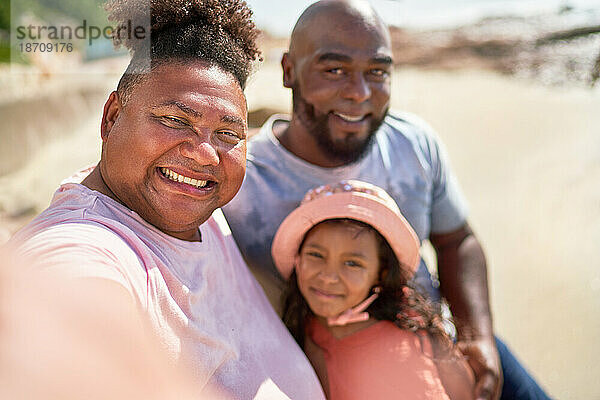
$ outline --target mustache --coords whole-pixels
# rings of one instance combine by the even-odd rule
[[[297,83],[292,86],[293,113],[297,115],[300,121],[305,127],[309,133],[316,141],[322,151],[335,160],[345,164],[357,162],[366,156],[370,148],[376,132],[381,125],[389,109],[388,105],[380,117],[371,115],[371,122],[368,136],[362,140],[357,140],[349,137],[342,141],[334,141],[330,132],[328,124],[329,113],[322,114],[318,114],[314,106],[305,99]]]

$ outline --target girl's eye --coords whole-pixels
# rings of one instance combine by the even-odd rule
[[[314,251],[309,251],[305,253],[307,254],[306,255],[310,257],[319,258],[323,258],[323,255],[321,253]]]
[[[362,268],[362,264],[353,260],[348,260],[344,262],[344,265],[349,267],[358,268]]]

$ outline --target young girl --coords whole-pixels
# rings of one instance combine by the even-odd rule
[[[284,220],[273,239],[272,252],[275,263],[283,277],[290,280],[284,303],[284,321],[310,360],[329,399],[471,399],[473,395],[473,375],[465,360],[454,348],[442,325],[443,320],[434,306],[408,284],[419,264],[419,240],[391,197],[380,188],[360,181],[344,181],[335,185],[318,187],[308,192],[299,207]]]

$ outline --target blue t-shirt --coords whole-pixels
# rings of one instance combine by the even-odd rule
[[[430,233],[445,233],[458,229],[466,222],[467,210],[466,203],[448,163],[445,152],[433,130],[422,121],[409,114],[388,113],[365,156],[356,162],[335,168],[325,168],[313,165],[299,158],[284,148],[273,134],[273,124],[277,121],[289,121],[285,116],[277,115],[270,118],[248,145],[247,171],[242,187],[234,199],[223,208],[237,244],[252,270],[262,275],[261,284],[266,276],[280,286],[284,284],[274,265],[270,253],[272,240],[277,229],[283,220],[299,203],[308,190],[319,185],[334,183],[346,179],[356,179],[372,183],[385,189],[397,203],[401,211],[417,233],[421,241],[428,240]],[[437,298],[437,293],[432,286],[430,276],[422,260],[415,280]]]

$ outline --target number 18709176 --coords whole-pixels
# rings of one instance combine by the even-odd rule
[[[25,53],[40,52],[73,52],[73,44],[63,42],[59,43],[45,42],[28,42],[26,43],[19,43],[19,47],[21,51]]]

